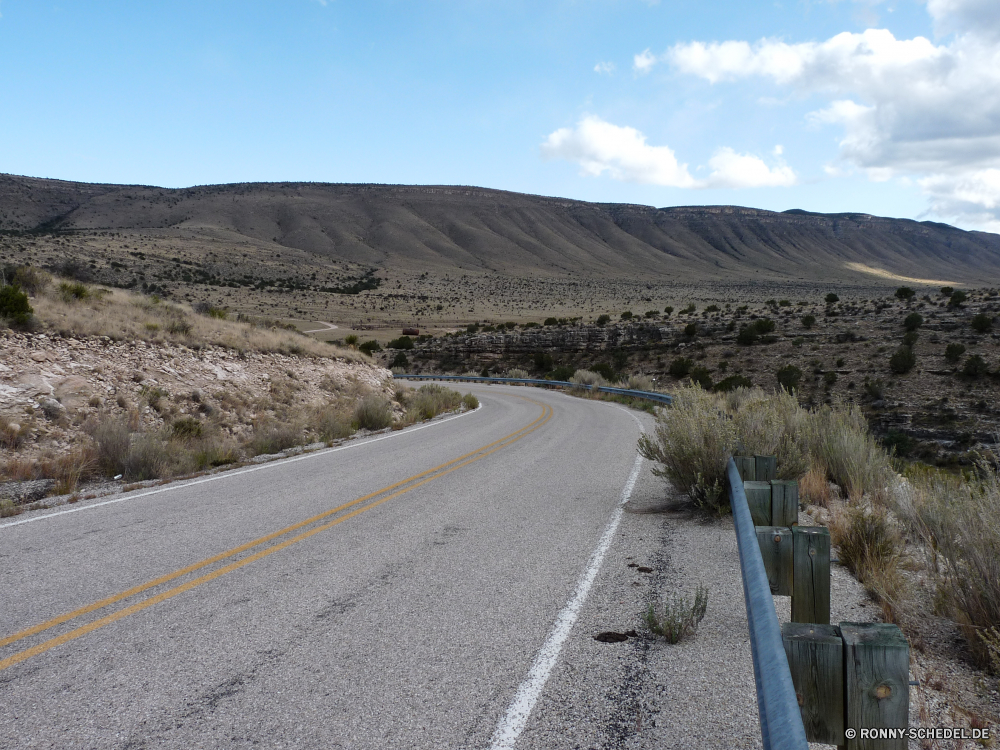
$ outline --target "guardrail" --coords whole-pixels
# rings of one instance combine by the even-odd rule
[[[671,404],[673,399],[667,394],[628,389],[616,388],[608,386],[584,385],[564,381],[518,378],[500,378],[475,376],[419,375],[415,374],[394,374],[393,378],[417,380],[438,380],[506,384],[540,386],[567,388],[582,388],[588,390],[626,397],[642,399],[662,404]]]
[[[730,457],[727,469],[730,500],[735,524],[749,629],[762,738],[764,750],[808,750],[808,744],[768,580],[765,570],[742,480],[734,460]]]

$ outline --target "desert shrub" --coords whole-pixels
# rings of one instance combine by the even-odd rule
[[[358,350],[370,356],[375,352],[380,351],[382,349],[376,340],[369,340],[357,346]]]
[[[569,382],[581,386],[603,386],[608,383],[603,376],[598,373],[591,370],[578,370],[570,377]]]
[[[755,329],[751,326],[743,326],[740,330],[737,336],[737,343],[742,346],[749,346],[754,344],[759,339],[759,335]]]
[[[994,626],[977,632],[977,635],[984,645],[987,651],[993,673],[1000,675],[1000,626]]]
[[[312,413],[308,426],[313,429],[322,441],[328,442],[349,437],[354,431],[348,414],[334,405],[327,405],[316,408]]]
[[[548,379],[559,381],[569,381],[575,372],[576,370],[571,366],[564,366],[566,365],[557,367],[548,373]]]
[[[919,334],[915,331],[909,331],[905,333],[902,339],[902,345],[911,348],[915,345],[919,338]]]
[[[462,398],[462,405],[468,410],[473,410],[479,407],[479,401],[476,396],[471,393],[466,393]]]
[[[710,372],[706,367],[700,366],[695,366],[690,370],[689,375],[690,380],[706,391],[712,389],[713,383]]]
[[[752,383],[750,379],[741,375],[732,375],[715,384],[713,390],[717,392],[729,392],[739,388],[748,388],[752,387]]]
[[[411,337],[404,335],[392,340],[387,343],[387,348],[403,350],[410,350],[414,348],[414,344]]]
[[[129,455],[131,440],[131,432],[126,421],[122,419],[104,416],[98,419],[90,425],[88,430],[95,443],[97,451],[96,459],[101,470],[108,476],[124,475]]]
[[[456,391],[437,384],[428,384],[421,387],[407,398],[407,413],[413,421],[430,419],[442,413],[458,409],[461,402],[461,395]]]
[[[346,346],[351,347],[357,347],[359,341],[359,337],[355,334],[350,334],[345,337],[344,342]]]
[[[674,311],[674,307],[669,305],[664,308],[664,314],[669,317],[673,312]]]
[[[914,526],[923,536],[933,556],[931,571],[940,571],[938,586],[940,598],[963,629],[974,657],[980,666],[990,666],[989,647],[975,634],[1000,622],[1000,479],[996,465],[979,465],[979,477],[966,481],[937,471],[912,479],[910,496]]]
[[[29,323],[33,310],[28,301],[28,296],[16,285],[0,286],[0,317],[9,319],[14,325],[23,326]]]
[[[680,357],[673,360],[669,366],[668,373],[672,376],[678,378],[682,378],[687,376],[694,365],[693,360],[686,358]]]
[[[0,414],[0,448],[11,451],[18,450],[24,443],[30,431],[29,426],[14,422]]]
[[[192,450],[190,456],[193,470],[199,471],[235,463],[240,459],[236,446],[230,440],[223,438],[203,439]]]
[[[834,293],[828,293],[825,297],[825,302],[828,304],[833,304],[839,301],[839,296]]]
[[[823,381],[824,385],[828,388],[832,387],[838,380],[838,374],[833,371],[826,371],[823,375]]]
[[[247,449],[254,455],[268,455],[277,453],[302,443],[302,430],[297,425],[285,422],[279,422],[267,419],[260,419],[253,425],[253,432],[247,444]]]
[[[961,290],[955,290],[950,296],[948,303],[948,307],[960,307],[968,298],[967,293]]]
[[[45,290],[51,282],[51,276],[46,272],[31,266],[20,266],[15,268],[9,283],[18,286],[29,295],[36,296]]]
[[[895,292],[895,296],[899,299],[904,301],[908,301],[912,299],[915,295],[915,291],[909,287],[903,286],[898,288]]]
[[[954,288],[949,286],[945,286],[940,289],[940,294],[946,297],[950,297],[955,292]]]
[[[975,333],[984,334],[990,331],[993,326],[993,319],[984,313],[979,313],[971,319],[970,324]]]
[[[919,327],[923,325],[924,321],[923,317],[918,312],[913,312],[905,317],[903,323],[904,328],[908,331],[916,331]]]
[[[532,376],[529,372],[521,368],[509,368],[502,377],[516,379],[528,379]]]
[[[674,644],[695,633],[707,610],[708,588],[698,585],[693,601],[676,592],[669,600],[665,600],[658,611],[652,603],[642,617],[644,622],[651,632],[666,639],[668,643]]]
[[[841,563],[850,570],[873,598],[883,606],[883,611],[891,621],[904,584],[900,569],[902,537],[884,508],[870,505],[855,505],[837,517],[831,525],[831,542],[837,546]]]
[[[839,486],[847,498],[858,499],[867,493],[884,499],[895,480],[895,475],[890,458],[870,432],[864,415],[856,404],[850,404],[835,410],[825,406],[814,412],[808,423],[807,436],[810,454],[815,462],[826,467],[829,478]]]
[[[180,439],[185,439],[200,438],[203,433],[203,426],[201,421],[194,417],[190,416],[186,416],[175,420],[171,428],[174,437]]]
[[[729,504],[724,492],[727,460],[736,441],[736,434],[732,422],[722,413],[718,399],[697,386],[682,386],[675,391],[672,405],[658,413],[654,435],[642,435],[638,445],[639,451],[645,458],[656,463],[652,473],[668,479],[676,490],[688,496],[695,506],[715,514],[726,512]]]
[[[603,314],[597,317],[595,322],[597,326],[602,327],[611,321],[611,316],[607,314]]]
[[[72,302],[89,298],[91,296],[90,291],[87,286],[80,282],[61,282],[59,285],[59,295],[64,302]]]
[[[778,370],[776,376],[778,382],[782,388],[788,391],[793,391],[798,387],[803,375],[802,370],[794,365],[788,364]]]
[[[645,312],[644,317],[647,319],[658,317],[661,313],[657,310],[649,310]]]
[[[815,325],[816,321],[816,317],[811,314],[807,314],[801,318],[801,322],[804,328],[811,329]]]
[[[620,319],[624,321],[629,320],[633,318],[633,313],[630,311],[625,311],[621,313]]]
[[[633,390],[646,391],[652,391],[654,387],[653,381],[646,375],[639,374],[637,375],[630,375],[623,384],[625,388]]]
[[[962,367],[961,374],[970,378],[978,378],[988,373],[988,364],[981,355],[975,354],[968,357]]]
[[[390,369],[396,370],[398,369],[401,374],[405,372],[405,368],[409,368],[409,361],[405,354],[400,350],[395,356],[389,365]]]
[[[532,358],[534,367],[537,371],[544,372],[552,369],[553,363],[554,362],[552,356],[548,352],[538,351],[534,353]]]
[[[912,370],[916,362],[916,357],[911,347],[904,345],[899,347],[889,360],[889,367],[891,371],[897,374],[905,374]]]
[[[159,478],[164,475],[169,463],[170,457],[163,441],[153,434],[145,433],[138,433],[132,435],[123,473],[125,481],[141,481]]]
[[[865,395],[874,400],[881,400],[884,396],[884,382],[880,379],[876,379],[872,380],[866,377],[863,384],[863,388]]]
[[[547,317],[543,322],[543,326],[556,326],[559,322],[557,318],[553,317]]]
[[[966,352],[966,348],[963,344],[957,343],[951,343],[946,346],[944,354],[946,361],[953,363],[957,363],[961,357]]]
[[[688,323],[684,328],[683,332],[686,337],[692,338],[697,335],[697,323]]]
[[[385,397],[375,394],[371,394],[362,398],[355,407],[354,414],[354,422],[358,429],[379,430],[391,426],[393,417],[390,403]]]
[[[744,389],[732,393],[725,398],[725,408],[731,419],[735,430],[736,442],[734,453],[749,455],[775,455],[777,460],[777,477],[783,479],[795,479],[807,471],[810,463],[806,435],[809,413],[799,406],[797,399],[788,392],[767,393],[760,389]]]

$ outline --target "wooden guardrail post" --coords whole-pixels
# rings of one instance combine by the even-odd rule
[[[829,529],[825,527],[808,527],[796,526],[792,528],[793,544],[793,586],[791,608],[791,621],[801,623],[830,624],[830,538]]]
[[[767,482],[776,478],[776,456],[754,456],[755,468],[755,480]]]
[[[793,591],[793,541],[791,529],[786,527],[766,526],[756,526],[755,530],[771,592],[777,595],[790,596]]]
[[[771,525],[792,527],[798,523],[799,500],[798,485],[797,480],[775,480],[770,480],[771,488]]]
[[[880,623],[857,623],[841,622],[840,628],[844,644],[844,678],[846,693],[846,727],[858,730],[858,736],[845,742],[847,750],[907,750],[907,738],[885,739],[873,739],[861,736],[861,728],[900,728],[908,726],[909,699],[909,647],[906,638],[896,625]]]
[[[754,526],[767,526],[772,525],[772,488],[770,482],[760,481],[743,481],[744,489]]]
[[[781,624],[782,638],[807,738],[811,742],[843,746],[845,741],[844,731],[845,725],[844,646],[840,631],[836,626],[790,622]]]
[[[733,456],[733,460],[736,465],[737,469],[742,480],[747,481],[756,481],[756,464],[754,456]]]

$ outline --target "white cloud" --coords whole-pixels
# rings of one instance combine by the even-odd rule
[[[643,134],[634,128],[617,126],[594,116],[585,116],[574,129],[562,128],[551,133],[542,145],[542,154],[547,158],[565,159],[579,164],[584,175],[598,176],[607,171],[612,178],[622,181],[678,187],[691,187],[695,183],[686,166],[679,163],[670,147],[648,145]]]
[[[648,48],[641,53],[635,55],[633,61],[634,70],[638,73],[643,74],[649,72],[655,64],[657,60],[656,56],[652,55]]]
[[[728,147],[719,148],[708,161],[711,172],[707,178],[698,181],[691,175],[686,164],[679,163],[673,150],[666,146],[649,146],[645,135],[633,128],[609,123],[596,116],[586,116],[573,128],[562,128],[550,134],[542,145],[542,153],[546,158],[567,160],[579,164],[583,175],[598,176],[606,173],[614,179],[627,182],[686,188],[733,188],[787,186],[797,182],[793,170],[782,162],[771,168],[759,157],[747,154],[740,154]],[[781,146],[775,148],[775,157],[780,156]]]
[[[607,62],[603,61],[597,63],[594,67],[594,71],[600,74],[611,74],[615,71],[616,67],[613,62]]]
[[[911,176],[926,192],[934,210],[991,212],[1000,221],[1000,205],[985,202],[994,170],[1000,168],[1000,0],[928,0],[928,8],[938,29],[955,35],[939,45],[923,37],[897,40],[889,30],[869,29],[860,33],[841,33],[825,41],[790,44],[779,40],[704,42],[696,41],[675,45],[659,56],[644,51],[647,72],[657,64],[669,63],[674,69],[715,84],[760,77],[794,94],[828,97],[827,103],[806,118],[813,125],[835,125],[842,130],[839,146],[841,164],[862,172],[875,181]],[[960,220],[966,213],[941,214]]]
[[[713,171],[707,179],[701,182],[697,187],[716,188],[734,188],[790,186],[796,183],[796,177],[792,169],[783,163],[771,168],[759,157],[747,154],[739,154],[727,146],[717,150],[708,162]]]

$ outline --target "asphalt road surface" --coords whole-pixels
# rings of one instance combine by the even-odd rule
[[[115,503],[67,506],[43,514],[0,521],[0,748],[454,748],[549,747],[563,741],[533,739],[560,709],[578,717],[587,702],[608,700],[609,685],[548,680],[569,641],[594,643],[591,632],[581,632],[577,616],[600,593],[606,557],[621,557],[620,508],[637,484],[653,486],[648,467],[636,458],[636,439],[650,417],[609,404],[531,388],[471,386],[483,404],[477,411],[315,453],[131,494]],[[571,747],[608,746],[606,727],[573,719]]]

